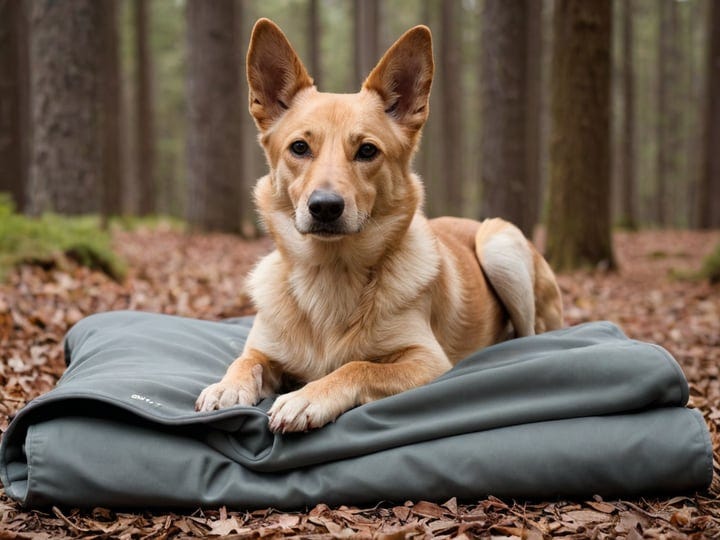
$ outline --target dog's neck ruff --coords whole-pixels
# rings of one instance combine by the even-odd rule
[[[383,310],[393,311],[413,300],[436,278],[441,265],[434,236],[420,213],[410,218],[401,216],[368,226],[361,232],[333,242],[324,242],[298,233],[291,219],[281,213],[274,215],[271,228],[288,280],[286,291],[295,298],[298,306],[311,319],[319,318],[317,323],[353,326],[369,312],[377,309],[380,304]],[[378,305],[372,298],[381,294],[384,300]],[[403,280],[397,277],[406,274],[409,267],[414,272]]]

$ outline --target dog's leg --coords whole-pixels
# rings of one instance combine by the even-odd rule
[[[534,286],[535,294],[536,315],[535,320],[535,329],[537,333],[558,329],[562,327],[563,317],[563,310],[561,294],[554,274],[548,263],[537,250],[533,249],[535,276],[535,282]]]
[[[379,362],[353,361],[346,364],[322,378],[309,383],[299,390],[278,397],[270,410],[270,429],[276,432],[286,432],[303,431],[320,427],[335,420],[339,415],[356,406],[426,384],[450,369],[451,365],[438,345],[438,350],[434,351],[420,346],[409,347]]]
[[[484,272],[508,312],[517,337],[535,335],[535,300],[534,289],[535,273],[532,249],[521,231],[513,225],[501,219],[496,218],[483,221],[476,234],[475,241],[476,254]]]
[[[254,406],[261,398],[271,396],[279,385],[280,377],[278,366],[257,349],[246,349],[242,355],[231,364],[222,380],[205,388],[197,399],[195,406],[196,411],[208,411],[225,408],[236,405]]]

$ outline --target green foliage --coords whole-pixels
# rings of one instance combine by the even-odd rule
[[[704,258],[701,268],[698,270],[686,270],[670,269],[669,276],[674,279],[682,281],[694,281],[709,280],[711,284],[715,284],[720,283],[720,244],[717,244],[714,250]],[[674,255],[680,257],[687,257],[687,254],[682,252]]]
[[[720,283],[720,244],[718,244],[712,253],[705,258],[700,274],[703,278],[707,279],[712,283]]]
[[[30,262],[45,265],[52,265],[64,258],[68,258],[88,267],[99,270],[118,280],[122,279],[125,273],[125,266],[122,260],[112,251],[110,234],[100,228],[99,218],[91,216],[75,217],[63,217],[51,214],[38,218],[31,218],[15,213],[10,197],[0,193],[0,279],[4,279],[10,269],[24,262]]]

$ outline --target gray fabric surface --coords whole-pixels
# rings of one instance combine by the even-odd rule
[[[325,428],[303,434],[274,435],[268,431],[266,412],[273,400],[265,400],[258,405],[196,414],[193,402],[202,388],[218,379],[242,348],[251,320],[211,322],[138,312],[113,312],[95,315],[78,323],[68,334],[65,345],[69,366],[56,389],[30,403],[13,421],[0,445],[0,476],[7,494],[29,506],[45,505],[190,507],[224,504],[247,507],[300,508],[318,503],[367,505],[383,500],[477,498],[490,495],[520,498],[683,492],[707,488],[712,478],[712,450],[706,425],[698,412],[684,408],[688,398],[687,383],[677,363],[661,347],[629,340],[611,323],[592,323],[532,337],[509,341],[477,352],[431,384],[353,409]]]

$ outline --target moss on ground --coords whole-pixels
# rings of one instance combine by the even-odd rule
[[[720,283],[720,243],[715,248],[704,260],[702,268],[700,272],[702,278],[708,279],[712,283]]]
[[[125,264],[120,257],[112,251],[110,232],[101,228],[99,218],[95,216],[68,217],[48,214],[38,218],[29,217],[16,213],[8,196],[0,193],[0,280],[4,280],[10,270],[19,264],[32,263],[48,266],[56,264],[63,258],[69,258],[82,265],[102,271],[117,280],[121,280],[125,274]]]

